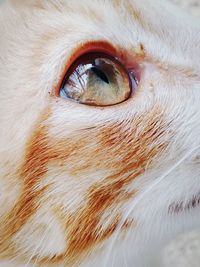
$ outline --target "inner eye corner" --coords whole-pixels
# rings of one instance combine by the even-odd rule
[[[115,49],[105,49],[94,47],[81,51],[80,55],[74,55],[75,59],[70,61],[69,67],[67,67],[62,80],[57,89],[57,96],[63,98],[74,101],[81,104],[96,106],[110,106],[119,104],[129,99],[138,84],[138,80],[134,74],[133,70],[130,71],[118,55]]]

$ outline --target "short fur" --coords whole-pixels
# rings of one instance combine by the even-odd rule
[[[0,167],[0,267],[18,266],[22,267],[41,266],[121,267],[125,266],[148,267],[155,266],[159,261],[159,253],[176,235],[200,227],[200,111],[199,107],[200,99],[200,25],[168,3],[160,0],[82,0],[78,1],[62,0],[12,0],[3,5],[0,10]],[[56,97],[55,91],[74,52],[90,42],[96,43],[101,42],[111,45],[125,60],[130,66],[137,66],[140,79],[135,93],[129,100],[117,105],[108,107],[97,107],[82,105]]]

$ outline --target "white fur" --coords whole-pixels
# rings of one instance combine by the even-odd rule
[[[178,235],[200,227],[200,207],[178,214],[168,214],[168,207],[172,202],[185,199],[185,202],[200,191],[200,163],[197,159],[200,155],[200,53],[199,49],[200,37],[200,26],[185,14],[179,13],[178,9],[163,1],[131,0],[131,4],[138,9],[151,30],[144,28],[128,14],[127,10],[122,8],[120,14],[114,9],[110,1],[85,0],[81,1],[56,0],[57,9],[51,7],[52,1],[40,0],[44,3],[45,9],[29,7],[17,1],[13,4],[9,2],[1,7],[0,12],[0,136],[0,201],[1,205],[0,216],[4,216],[13,206],[21,191],[21,185],[16,182],[15,174],[24,153],[24,148],[37,118],[47,103],[51,101],[53,113],[49,120],[51,137],[76,136],[80,129],[109,123],[115,121],[126,120],[139,114],[143,114],[158,103],[169,121],[173,121],[170,127],[166,126],[162,140],[170,141],[170,147],[155,159],[154,168],[149,169],[129,187],[138,190],[137,196],[122,207],[124,217],[133,218],[136,222],[136,227],[129,230],[124,239],[115,234],[104,245],[103,251],[96,251],[81,264],[82,267],[123,267],[153,267],[160,263],[160,253],[165,246]],[[81,43],[91,40],[101,40],[103,39],[134,52],[140,42],[144,45],[147,58],[141,63],[144,69],[140,83],[140,95],[133,99],[124,106],[119,105],[102,109],[90,108],[60,99],[57,101],[48,97],[48,91],[52,92],[54,85],[58,82],[62,68],[74,49]],[[59,173],[59,166],[48,165],[48,172],[43,181],[44,184],[51,184],[51,190],[44,198],[40,209],[16,235],[14,241],[20,252],[26,253],[30,257],[37,255],[41,257],[62,253],[67,245],[63,237],[63,229],[55,215],[51,213],[51,207],[59,202],[65,211],[76,210],[84,198],[83,192],[93,183],[104,178],[109,170],[92,172],[87,178],[83,175],[78,176],[82,182],[78,184],[66,174],[65,167]],[[18,266],[14,259],[0,262],[1,267]],[[38,224],[45,225],[45,230],[40,232]],[[190,69],[193,75],[187,75],[183,69]],[[29,263],[19,267],[28,267],[35,266]],[[91,140],[90,146],[96,146],[95,140]],[[102,19],[94,19],[99,15]],[[65,266],[62,262],[58,267]],[[149,84],[153,83],[153,90]],[[65,200],[71,199],[70,203]]]

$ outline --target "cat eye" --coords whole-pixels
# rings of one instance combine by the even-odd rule
[[[103,53],[88,53],[84,55],[79,57],[71,66],[68,70],[66,74],[62,83],[61,88],[59,93],[61,98],[65,98],[70,99],[82,104],[98,106],[105,106],[114,105],[122,102],[128,99],[130,96],[134,87],[136,86],[136,80],[132,73],[130,75],[121,62],[114,57]]]

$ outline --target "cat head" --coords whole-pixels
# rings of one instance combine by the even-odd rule
[[[0,8],[0,129],[0,165],[1,169],[0,180],[0,259],[12,260],[24,266],[41,264],[41,266],[124,266],[154,266],[158,251],[171,239],[179,233],[198,226],[200,217],[199,207],[200,199],[199,172],[200,160],[200,118],[199,103],[200,99],[199,26],[168,3],[157,1],[118,0],[106,1],[91,0],[73,1],[64,0],[50,1],[41,0],[29,1],[10,1]],[[75,91],[77,83],[80,89],[79,73],[91,76],[86,84],[90,87],[90,93],[86,96]],[[87,73],[78,71],[87,65]]]

